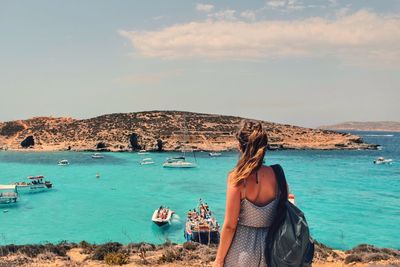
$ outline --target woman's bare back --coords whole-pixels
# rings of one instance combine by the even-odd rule
[[[267,166],[263,166],[255,173],[254,173],[242,183],[241,187],[241,200],[246,199],[252,203],[257,206],[264,206],[274,200],[277,196],[277,183],[276,178],[274,172],[272,168]]]

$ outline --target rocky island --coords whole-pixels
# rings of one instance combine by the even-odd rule
[[[392,121],[374,121],[370,122],[346,122],[333,125],[323,126],[317,128],[333,130],[346,131],[372,131],[393,132],[400,132],[400,122]]]
[[[0,122],[0,148],[13,150],[28,149],[39,151],[60,151],[64,150],[83,151],[95,150],[108,151],[129,151],[142,149],[158,151],[174,151],[184,149],[215,151],[236,150],[235,134],[238,129],[243,118],[238,117],[177,111],[150,111],[148,112],[124,113],[109,114],[87,119],[40,117],[24,120]],[[270,149],[376,149],[375,145],[367,144],[358,136],[350,134],[320,129],[314,129],[263,121],[263,125],[267,130],[269,135]]]

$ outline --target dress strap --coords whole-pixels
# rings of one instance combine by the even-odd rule
[[[260,183],[259,182],[258,173],[258,169],[256,172],[256,184]]]

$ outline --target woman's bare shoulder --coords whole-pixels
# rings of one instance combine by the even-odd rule
[[[244,186],[243,185],[244,183],[242,182],[238,184],[236,184],[232,183],[232,173],[229,173],[227,179],[227,186],[228,190],[231,190],[233,192],[241,192],[241,190],[242,190]]]

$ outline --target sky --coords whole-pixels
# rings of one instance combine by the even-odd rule
[[[62,1],[58,0],[14,1],[0,0],[0,121],[4,121],[42,116],[87,118],[109,113],[155,110],[178,110],[239,116],[310,127],[352,121],[400,120],[400,0],[371,0],[355,1],[333,0],[196,1],[180,0],[158,1],[108,0]]]

